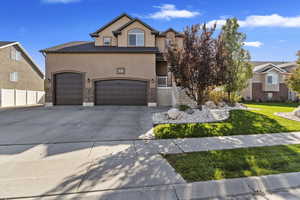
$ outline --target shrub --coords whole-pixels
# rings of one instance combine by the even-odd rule
[[[218,104],[223,101],[226,101],[227,97],[224,91],[220,90],[212,90],[211,92],[210,90],[209,96],[209,100],[215,102],[213,103]]]
[[[185,110],[189,109],[191,108],[187,105],[179,105],[179,108],[177,108],[181,111],[187,111]]]

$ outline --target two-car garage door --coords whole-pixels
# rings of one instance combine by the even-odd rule
[[[146,81],[128,80],[106,80],[102,81],[99,81],[95,82],[95,104],[98,105],[145,105],[147,101],[147,85]]]
[[[127,80],[102,80],[100,81],[96,81],[94,86],[95,88],[94,92],[96,105],[146,105],[147,101],[147,81]],[[55,105],[82,105],[83,101],[83,82],[84,80],[82,74],[76,73],[60,73],[55,75],[54,89],[55,91]]]

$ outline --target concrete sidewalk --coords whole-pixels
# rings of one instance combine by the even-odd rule
[[[187,183],[183,180],[160,154],[169,154],[210,150],[290,144],[300,144],[300,132],[295,133],[286,133],[206,138],[177,139],[161,140],[140,140],[95,142],[40,144],[22,145],[6,145],[0,146],[0,198],[10,198],[54,195],[53,199],[64,199],[61,194],[71,194],[78,199],[89,194],[91,199],[119,199],[120,195],[126,199],[141,199],[145,196],[149,199],[183,199],[217,197],[224,196],[256,194],[257,191],[271,191],[281,189],[288,189],[292,187],[300,187],[300,177],[299,173],[284,174],[267,176],[192,183]],[[89,192],[99,192],[100,198],[93,197],[94,193]]]
[[[216,137],[196,138],[174,139],[158,140],[154,140],[134,141],[136,148],[138,153],[147,154],[169,154],[184,153],[205,151],[212,150],[234,149],[237,148],[257,147],[268,146],[283,145],[292,144],[300,144],[300,132],[293,132],[289,133],[280,133],[268,134],[246,135],[230,136]]]
[[[145,199],[150,200],[202,200],[200,199],[229,200],[300,200],[300,173],[290,173],[288,174],[284,174],[255,177],[231,179],[216,181],[199,182],[186,184],[167,185],[148,187],[143,187],[127,189],[99,191],[66,195],[62,195],[43,197],[43,199],[50,200],[65,199],[67,200],[72,199],[81,200],[85,199],[92,200],[141,200]],[[34,200],[39,198],[30,198]]]

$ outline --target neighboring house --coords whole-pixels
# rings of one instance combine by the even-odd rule
[[[122,14],[90,35],[94,41],[80,42],[71,42],[42,50],[40,51],[45,55],[46,69],[46,105],[83,105],[87,106],[100,105],[146,105],[150,106],[163,105],[172,105],[172,95],[170,87],[172,83],[165,55],[168,45],[176,44],[180,49],[183,44],[183,35],[172,29],[160,32],[138,19],[130,16],[126,14]]]
[[[296,101],[297,97],[296,93],[290,90],[287,86],[285,82],[286,78],[291,74],[293,70],[297,68],[297,64],[288,62],[251,62],[254,66],[253,73],[253,78],[249,82],[249,86],[242,93],[242,95],[245,100],[262,101]]]
[[[21,45],[20,43],[16,42],[8,42],[0,41],[0,107],[20,106],[36,104],[39,104],[43,103],[44,90],[44,86],[43,73],[42,73],[29,55]]]

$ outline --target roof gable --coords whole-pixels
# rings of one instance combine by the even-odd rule
[[[170,28],[165,31],[160,33],[160,36],[167,36],[165,35],[169,32],[174,32],[176,37],[184,37],[184,34],[181,33],[177,31],[172,28]]]
[[[24,48],[22,46],[19,42],[0,42],[0,49],[12,46],[17,46],[27,58],[31,63],[33,67],[33,68],[41,78],[44,78],[44,74],[40,71],[39,67],[34,61]]]
[[[256,66],[253,71],[257,73],[266,73],[274,69],[279,72],[282,73],[286,73],[287,71],[271,63],[267,63],[265,64]]]
[[[141,19],[136,18],[127,23],[122,26],[116,30],[112,32],[116,35],[121,34],[121,31],[127,27],[135,22],[137,22],[141,24],[152,32],[152,34],[158,34],[160,33],[149,25],[140,20]]]
[[[125,13],[122,14],[111,21],[105,25],[100,28],[96,31],[90,34],[91,37],[98,37],[98,34],[102,31],[107,28],[121,19],[125,17],[127,17],[130,21],[134,19],[133,18],[127,14]]]

